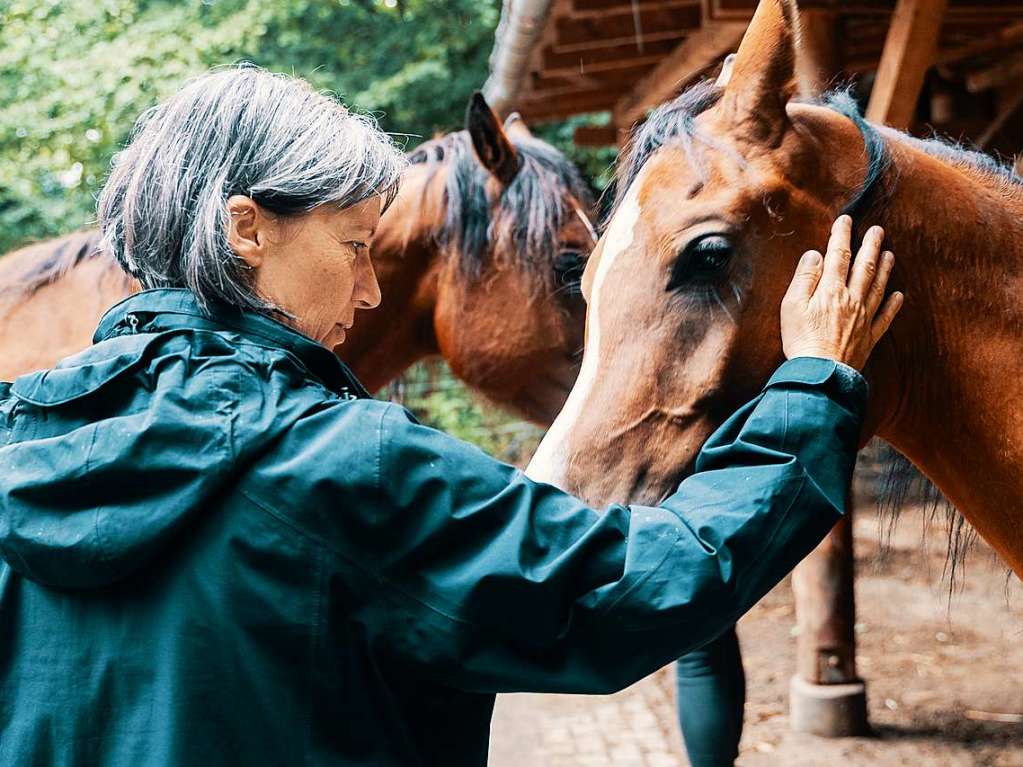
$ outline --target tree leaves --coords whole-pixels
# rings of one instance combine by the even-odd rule
[[[0,6],[0,253],[29,240],[53,236],[91,223],[95,202],[114,152],[126,142],[139,113],[174,92],[188,78],[215,66],[247,61],[307,78],[317,87],[338,93],[352,107],[373,112],[386,130],[415,137],[458,127],[470,93],[484,81],[500,0],[405,0],[401,3],[375,0],[189,0],[13,0]]]

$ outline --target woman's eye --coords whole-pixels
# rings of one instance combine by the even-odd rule
[[[674,291],[691,282],[708,281],[718,277],[727,270],[734,252],[733,246],[728,237],[718,234],[708,234],[693,240],[682,249],[673,266],[667,290]]]

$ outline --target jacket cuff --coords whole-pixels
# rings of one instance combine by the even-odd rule
[[[797,357],[783,363],[771,377],[766,385],[765,390],[776,386],[796,384],[801,388],[820,387],[829,396],[850,409],[860,414],[865,411],[868,393],[868,384],[859,372],[850,366],[827,359],[812,357]]]

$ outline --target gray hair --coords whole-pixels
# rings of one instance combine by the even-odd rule
[[[303,80],[245,65],[216,70],[192,80],[168,100],[141,115],[127,147],[114,157],[111,173],[97,201],[103,247],[145,288],[184,287],[191,289],[206,308],[213,300],[260,312],[275,311],[255,290],[247,266],[232,252],[227,241],[229,218],[226,201],[233,194],[247,195],[271,213],[286,216],[302,214],[328,202],[343,208],[380,194],[387,205],[394,197],[406,158],[372,118],[353,113],[333,97],[319,93]]]

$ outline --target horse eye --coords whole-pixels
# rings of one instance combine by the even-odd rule
[[[692,241],[683,248],[673,266],[667,290],[674,291],[693,281],[706,281],[716,278],[727,269],[734,251],[732,243],[726,236],[718,234],[708,234]]]
[[[585,264],[582,252],[567,249],[561,251],[554,259],[553,266],[559,286],[578,286],[581,281]]]

